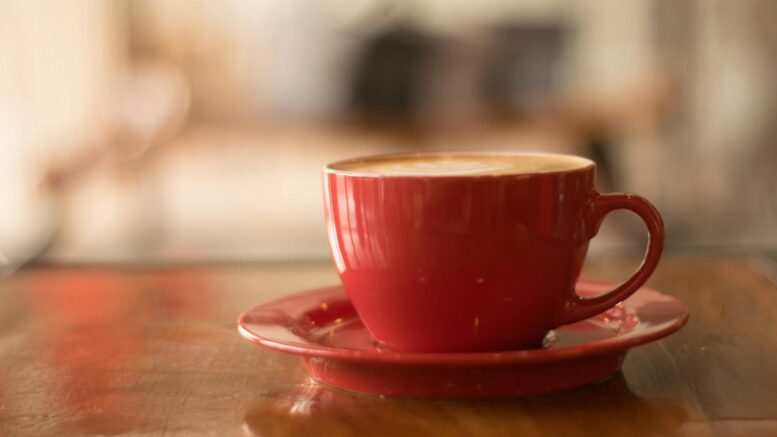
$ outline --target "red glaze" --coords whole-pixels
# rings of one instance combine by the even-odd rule
[[[586,166],[567,171],[513,175],[445,176],[391,176],[334,170],[331,166],[324,170],[325,207],[330,245],[342,283],[368,330],[389,349],[400,351],[450,352],[515,350],[537,347],[550,329],[600,313],[635,292],[656,268],[663,246],[664,230],[660,215],[646,199],[630,194],[599,194],[594,188],[595,168],[593,162]],[[603,296],[582,299],[573,292],[585,258],[589,241],[596,233],[605,214],[616,209],[628,209],[640,215],[650,232],[646,259],[632,277]]]
[[[517,395],[559,390],[599,381],[618,370],[629,348],[662,338],[681,328],[687,320],[688,309],[677,300],[653,290],[643,288],[622,303],[600,315],[556,329],[547,337],[543,348],[523,351],[455,353],[402,353],[385,350],[377,346],[357,315],[340,285],[299,293],[259,305],[241,315],[238,323],[240,333],[250,341],[275,350],[303,356],[310,375],[317,381],[332,386],[358,392],[399,396],[468,398]],[[576,291],[582,296],[594,296],[612,286],[606,283],[581,280]]]

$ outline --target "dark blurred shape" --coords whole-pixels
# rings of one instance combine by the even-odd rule
[[[513,115],[526,112],[557,94],[560,83],[564,52],[569,31],[564,26],[553,24],[539,25],[504,24],[493,29],[493,46],[483,81],[483,96],[489,107],[498,114],[505,113]]]
[[[482,93],[482,102],[494,115],[503,114],[515,117],[543,104],[558,92],[564,60],[568,30],[561,25],[551,24],[546,25],[509,23],[498,26],[485,32],[490,45],[483,57],[472,57],[464,62],[483,64],[479,76],[475,78]],[[446,47],[460,45],[455,41],[444,41],[402,24],[378,33],[367,40],[354,65],[355,74],[351,86],[351,111],[366,118],[414,119],[427,94],[426,89],[431,83],[442,80],[435,74],[456,74],[449,71],[436,71],[431,65],[438,61]],[[468,67],[448,65],[448,69]]]
[[[376,34],[365,42],[362,53],[356,58],[354,79],[351,88],[351,111],[360,116],[370,119],[378,118],[403,119],[412,119],[417,113],[421,99],[421,92],[425,79],[424,74],[436,51],[433,39],[405,25],[398,25]]]

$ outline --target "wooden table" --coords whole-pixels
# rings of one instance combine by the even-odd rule
[[[138,268],[34,267],[2,280],[0,316],[0,435],[239,435],[405,435],[625,436],[630,435],[777,435],[777,288],[769,278],[777,272],[767,258],[691,256],[667,256],[649,284],[684,301],[691,308],[691,322],[680,332],[659,342],[632,350],[620,374],[598,385],[548,395],[498,400],[460,401],[423,401],[350,395],[325,389],[307,381],[300,359],[250,345],[236,334],[235,319],[241,310],[261,300],[302,289],[337,282],[330,263],[309,263]],[[614,280],[625,277],[635,263],[619,261],[591,262],[585,276]]]

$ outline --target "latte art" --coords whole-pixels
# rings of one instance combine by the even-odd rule
[[[506,162],[489,162],[481,160],[453,159],[440,159],[442,160],[424,161],[411,161],[387,163],[383,165],[376,165],[372,170],[380,173],[402,175],[425,174],[433,175],[438,174],[455,175],[460,174],[464,175],[469,174],[486,174],[502,172],[511,168],[511,164]]]
[[[463,153],[427,153],[423,154],[395,155],[346,161],[330,165],[329,169],[393,176],[411,176],[416,175],[443,176],[500,175],[557,172],[571,170],[592,165],[591,161],[573,156],[546,154],[495,153],[491,154]]]

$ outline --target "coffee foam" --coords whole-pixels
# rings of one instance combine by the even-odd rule
[[[571,170],[585,167],[591,164],[589,160],[572,156],[545,154],[485,154],[429,153],[431,154],[397,155],[371,158],[343,162],[331,165],[331,169],[373,174],[403,176],[412,175],[466,176],[471,175],[498,175],[553,172]]]

